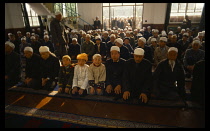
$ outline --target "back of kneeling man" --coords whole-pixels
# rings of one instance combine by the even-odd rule
[[[144,50],[141,48],[136,48],[134,51],[134,58],[132,58],[127,61],[126,62],[124,67],[123,80],[123,99],[127,101],[129,100],[138,99],[138,103],[147,103],[148,101],[148,99],[149,91],[152,85],[152,66],[151,62],[146,59],[144,59]]]

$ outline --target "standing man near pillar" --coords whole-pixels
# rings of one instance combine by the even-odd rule
[[[68,40],[65,30],[65,25],[61,22],[62,18],[62,13],[60,12],[56,12],[55,14],[55,18],[51,21],[50,26],[50,30],[52,37],[52,42],[54,43],[55,51],[55,55],[61,60],[64,55],[67,55],[67,46],[68,42],[67,38]]]

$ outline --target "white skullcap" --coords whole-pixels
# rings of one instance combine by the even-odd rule
[[[179,25],[177,28],[181,28]]]
[[[26,40],[26,37],[22,37],[21,40],[22,42],[22,40]]]
[[[73,40],[77,41],[77,38],[72,38],[72,42]]]
[[[26,32],[26,34],[30,34],[30,32]]]
[[[158,29],[154,29],[154,33],[159,33],[159,30]]]
[[[151,26],[147,26],[147,28],[151,28]]]
[[[26,47],[25,46],[24,51],[28,51],[33,52],[33,49],[30,47]]]
[[[21,33],[21,31],[17,31],[17,33]]]
[[[90,34],[86,34],[86,38],[87,37],[91,38]]]
[[[110,52],[114,50],[118,51],[119,52],[120,52],[120,48],[117,46],[112,46],[110,50]]]
[[[55,17],[57,15],[62,15],[62,13],[58,11],[58,12],[55,13]]]
[[[173,35],[173,31],[169,31],[169,33],[167,34]]]
[[[48,32],[44,32],[44,35],[48,35]]]
[[[137,40],[142,40],[140,41],[144,42],[144,45],[146,43],[146,39],[143,37],[141,37]]]
[[[157,39],[155,38],[151,38],[151,43],[153,41],[157,41]]]
[[[37,28],[37,30],[40,30],[40,28]]]
[[[188,28],[186,28],[186,30],[191,30]]]
[[[196,43],[201,44],[201,41],[199,40],[194,40],[192,44]]]
[[[139,33],[135,36],[144,36],[140,33]]]
[[[96,40],[101,40],[100,36],[96,36],[95,39]]]
[[[113,27],[113,31],[114,30],[117,28]]]
[[[100,57],[101,59],[101,55],[99,54],[94,54],[93,57],[94,60],[96,57]]]
[[[205,36],[205,31],[203,31],[202,32]]]
[[[204,33],[203,32],[199,32],[198,35],[199,36],[204,36]]]
[[[12,42],[8,41],[7,42],[6,40],[5,45],[8,45],[14,49],[15,47],[15,46]]]
[[[144,55],[144,50],[141,48],[137,48],[134,50],[134,54],[137,55]]]
[[[161,34],[163,36],[167,36],[167,35],[165,31],[162,31]]]
[[[160,37],[160,42],[161,40],[167,42],[167,38],[165,37]]]
[[[40,53],[45,52],[49,52],[49,47],[45,46],[40,46],[39,51]]]
[[[8,35],[12,35],[12,33],[8,33]]]
[[[48,35],[44,35],[44,38],[49,38],[49,36]]]
[[[182,29],[181,32],[183,31],[187,31],[184,29]]]
[[[104,29],[101,30],[104,31]]]
[[[134,32],[139,30],[135,29],[134,28]]]
[[[113,33],[112,35],[111,33],[110,38],[112,37],[116,38],[116,37]]]
[[[103,34],[108,34],[108,31],[104,31]]]
[[[34,34],[36,33],[31,33],[32,36],[36,35]]]
[[[123,40],[120,38],[118,38],[114,41],[116,42],[122,45],[123,45]]]
[[[130,34],[130,31],[126,31],[126,34]]]
[[[189,36],[189,33],[184,33],[183,36],[186,35],[184,36]]]
[[[194,40],[192,41],[196,40],[200,40],[200,38],[196,37],[192,39]]]
[[[178,49],[175,47],[170,47],[168,50],[168,52],[172,51],[176,51],[178,54]]]
[[[96,18],[99,18],[99,16],[96,16]]]
[[[36,39],[35,36],[31,36],[30,39],[34,39],[32,40]]]

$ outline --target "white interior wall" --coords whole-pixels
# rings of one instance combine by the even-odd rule
[[[24,28],[24,24],[22,14],[21,8],[21,4],[19,3],[5,3],[5,29],[18,28]]]
[[[165,22],[165,17],[166,13],[167,3],[144,3],[143,12],[143,24],[164,24]],[[147,20],[147,22],[144,21]]]
[[[144,3],[143,18],[143,24],[164,24],[165,20],[166,9],[167,7],[167,3]],[[18,28],[24,28],[24,25],[22,15],[21,7],[20,3],[5,3],[5,29]],[[88,23],[93,24],[93,18],[94,20],[96,16],[99,16],[99,18],[102,22],[102,3],[77,3],[78,12],[81,16],[81,18],[88,22]],[[80,24],[85,24],[87,23],[83,23],[80,19]],[[144,21],[147,20],[147,22]]]
[[[99,19],[102,23],[102,3],[77,3],[78,12],[81,16],[82,20],[83,19],[90,24],[93,25],[93,18],[95,21],[96,16],[99,16]],[[87,23],[83,23],[83,20],[82,22],[81,19],[79,24],[83,25],[87,25]]]

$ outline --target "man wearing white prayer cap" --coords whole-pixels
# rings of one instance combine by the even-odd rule
[[[146,59],[144,59],[144,50],[141,48],[136,48],[134,51],[134,58],[131,58],[125,63],[123,77],[123,100],[132,102],[132,100],[136,99],[138,100],[138,104],[144,104],[148,102],[148,97],[150,94],[149,90],[151,89],[152,83],[151,85],[152,77],[152,66],[151,62]]]
[[[115,98],[115,100],[121,97],[122,97],[122,81],[123,69],[125,61],[124,59],[120,58],[120,53],[121,51],[119,47],[114,45],[114,46],[111,47],[110,50],[111,59],[107,59],[105,63],[106,69],[106,81],[105,86],[106,86],[105,90],[104,95],[110,96],[114,96]]]
[[[28,47],[30,46],[24,48],[24,55],[26,59],[26,63],[25,74],[24,84],[22,86],[28,87],[34,89],[40,89],[41,87],[41,78],[40,74],[42,73],[41,70],[40,63],[41,59],[40,55],[33,53],[33,51],[32,47]]]
[[[182,38],[177,41],[177,42],[179,46],[180,54],[179,52],[179,57],[178,60],[179,58],[182,62],[184,55],[185,51],[187,50],[190,45],[189,38],[188,40],[189,36],[189,33],[183,33]]]
[[[201,41],[196,39],[197,40],[193,40],[192,47],[192,48],[187,49],[184,55],[183,61],[186,73],[186,77],[188,78],[192,78],[191,77],[194,67],[195,63],[199,61],[200,60],[204,60],[205,58],[205,51],[201,49],[200,50],[201,45]]]
[[[117,38],[115,41],[115,45],[119,47],[120,49],[120,58],[122,58],[126,60],[128,60],[131,56],[131,55],[128,48],[127,47],[123,45],[123,40],[121,38]]]
[[[146,44],[146,39],[144,37],[140,37],[138,40],[137,46],[138,45],[136,48],[141,48],[145,51],[144,58],[148,60],[153,63],[153,58],[152,53],[153,55],[152,51],[151,47],[150,47],[144,44]]]
[[[61,60],[62,58],[62,56],[67,55],[67,46],[66,46],[68,43],[69,39],[67,33],[65,31],[65,26],[62,21],[62,13],[60,12],[56,12],[55,14],[55,18],[53,18],[53,19],[50,23],[50,30],[52,38],[52,43],[54,43],[54,47],[56,56]]]
[[[167,44],[167,38],[165,37],[160,37],[159,43],[159,47],[156,48],[154,52],[154,66],[157,66],[160,61],[167,58],[167,52],[169,48],[166,44]]]
[[[155,99],[172,100],[179,100],[185,97],[185,75],[183,67],[181,63],[177,59],[178,53],[178,49],[175,47],[170,47],[168,50],[167,55],[167,59],[165,59],[160,62],[159,63],[155,70],[153,74],[153,82],[152,95]],[[173,84],[176,82],[177,82],[177,84]]]
[[[160,38],[159,34],[159,30],[158,29],[154,29],[152,33],[152,36],[149,37],[147,41],[147,44],[148,46],[151,45],[151,40],[152,38],[156,38],[158,44]]]
[[[15,46],[12,42],[8,41],[6,41],[5,44],[5,90],[6,90],[11,87],[18,83],[21,79],[20,80],[21,76],[20,78],[21,70],[21,66],[20,55],[14,51]]]
[[[41,60],[39,68],[40,66],[41,68],[41,72],[42,72],[40,76],[41,76],[42,80],[42,89],[46,90],[51,91],[54,89],[57,84],[59,71],[60,67],[60,63],[58,58],[52,53],[50,52],[49,47],[45,46],[41,46],[39,49],[40,55],[42,59]]]

